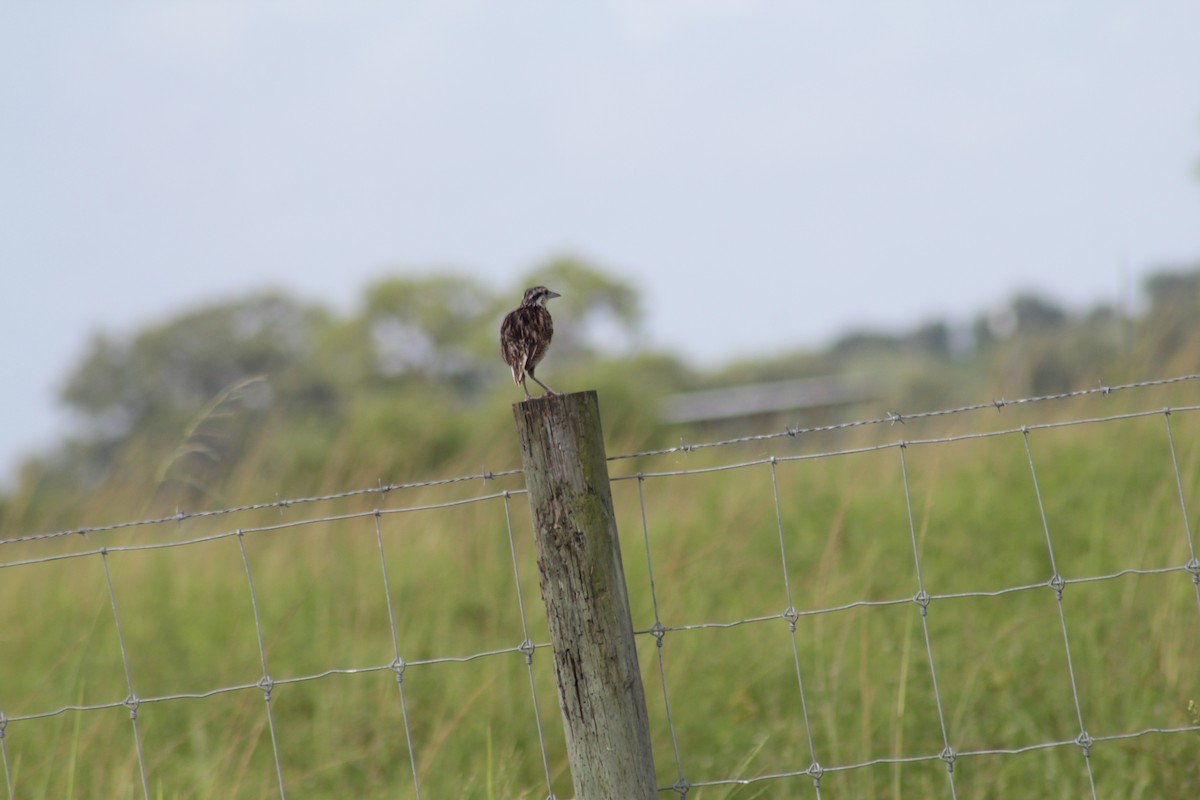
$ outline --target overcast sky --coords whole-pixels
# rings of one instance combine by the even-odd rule
[[[904,327],[935,315],[960,320],[1023,287],[1039,290],[1074,308],[1110,300],[1156,267],[1200,260],[1200,46],[1200,3],[1189,0],[968,3],[634,0],[611,2],[371,2],[216,0],[92,3],[47,1],[0,3],[0,247],[4,388],[0,395],[0,476],[22,451],[52,441],[66,429],[55,392],[95,331],[128,332],[202,302],[272,285],[348,310],[365,284],[391,271],[426,271],[451,265],[500,287],[556,252],[578,253],[637,283],[646,298],[649,341],[703,363],[821,343],[852,326]]]

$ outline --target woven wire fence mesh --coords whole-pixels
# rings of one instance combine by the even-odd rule
[[[613,456],[610,465],[662,794],[683,797],[1009,796],[1016,789],[1082,797],[1196,796],[1200,694],[1200,571],[1191,512],[1200,475],[1199,375],[729,438]],[[571,794],[520,471],[510,470],[42,533],[5,533],[0,540],[0,586],[21,609],[0,633],[0,752],[8,796],[563,796]]]

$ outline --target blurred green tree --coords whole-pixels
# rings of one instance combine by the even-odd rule
[[[1163,270],[1148,276],[1143,285],[1150,307],[1143,320],[1141,342],[1146,357],[1158,363],[1170,363],[1181,355],[1185,363],[1200,347],[1200,327],[1196,324],[1200,316],[1200,265],[1187,269]]]
[[[243,401],[249,408],[263,408],[281,400],[293,405],[326,408],[336,399],[337,388],[322,370],[323,359],[317,358],[322,336],[332,323],[324,310],[297,302],[283,294],[271,292],[236,301],[209,305],[140,331],[126,339],[103,333],[97,335],[77,367],[68,377],[61,392],[62,401],[85,420],[85,433],[102,439],[121,438],[137,428],[176,427],[230,387],[252,376],[261,375],[267,379],[256,391],[244,393]]]
[[[371,356],[371,371],[375,377],[387,380],[412,377],[449,382],[464,394],[473,394],[492,379],[489,367],[496,358],[489,343],[492,311],[497,301],[494,293],[473,279],[459,274],[440,274],[416,277],[400,276],[386,278],[371,285],[364,291],[364,306],[359,324],[363,327]]]

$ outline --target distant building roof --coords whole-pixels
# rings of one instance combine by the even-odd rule
[[[865,401],[876,395],[876,382],[868,378],[839,376],[823,376],[785,381],[761,383],[678,394],[666,398],[664,409],[666,422],[683,423],[729,419],[753,415],[842,405]]]

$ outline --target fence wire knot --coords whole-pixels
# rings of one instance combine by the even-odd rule
[[[1200,563],[1194,555],[1185,566],[1185,568],[1191,575],[1193,583],[1200,586]]]
[[[780,616],[788,622],[790,630],[794,633],[796,629],[797,622],[800,615],[797,609],[794,606],[790,605]]]
[[[1048,582],[1047,586],[1055,591],[1058,599],[1061,601],[1066,582],[1064,578],[1056,572]]]
[[[930,603],[931,599],[927,592],[922,587],[913,598],[913,600],[920,608],[922,616],[926,616],[928,607]]]
[[[820,783],[824,770],[818,762],[814,761],[804,772],[811,777],[815,789],[820,790]]]
[[[939,757],[946,765],[948,773],[953,773],[954,763],[957,756],[952,747],[946,746],[939,755]]]
[[[531,663],[536,648],[532,641],[527,636],[516,649],[525,656],[527,664]]]
[[[1093,739],[1086,731],[1082,731],[1074,741],[1080,747],[1085,758],[1090,758],[1090,750],[1093,743]]]
[[[681,777],[675,783],[668,787],[671,790],[677,793],[681,799],[686,798],[692,785],[686,780]]]
[[[130,713],[130,718],[133,720],[137,720],[138,710],[141,700],[136,694],[132,693],[122,702],[122,705],[128,709]]]
[[[660,620],[656,620],[654,625],[649,629],[649,633],[655,637],[657,646],[660,650],[663,646],[663,640],[666,630]]]
[[[264,674],[262,678],[255,684],[264,692],[264,699],[269,702],[271,698],[272,691],[275,684],[274,680],[268,674]]]
[[[905,422],[903,415],[899,412],[889,411],[887,414],[887,418],[889,422],[889,425],[893,426],[897,423],[904,424]]]
[[[397,682],[402,683],[405,670],[407,665],[402,657],[396,657],[388,667],[395,673]]]
[[[5,737],[6,729],[8,723],[8,719],[4,711],[0,711],[0,739],[3,739]]]

